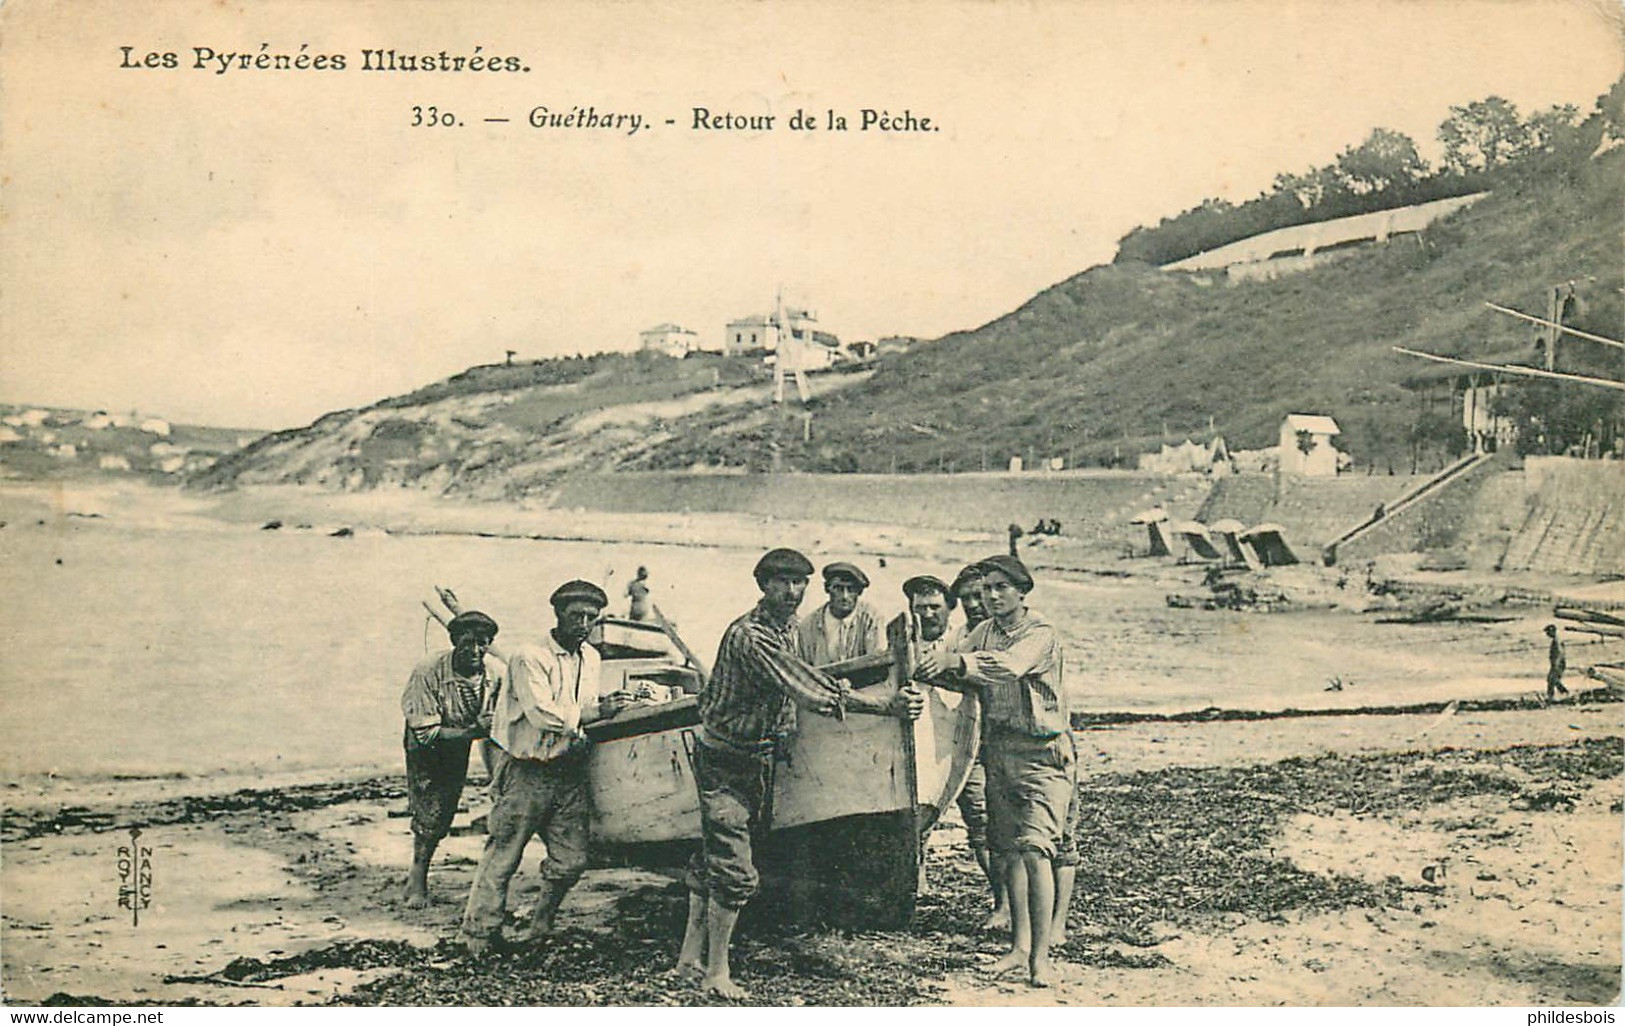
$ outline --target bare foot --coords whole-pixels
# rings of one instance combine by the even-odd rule
[[[703,980],[705,975],[705,968],[702,962],[680,959],[674,968],[674,972],[681,980],[698,982]]]
[[[495,948],[489,938],[465,936],[462,939],[470,958],[480,958],[491,954]]]
[[[987,967],[989,972],[999,974],[1027,966],[1030,961],[1030,953],[1023,949],[1014,949]]]
[[[1036,988],[1046,988],[1052,984],[1054,976],[1052,961],[1046,956],[1032,959],[1030,967],[1030,985]]]
[[[721,997],[728,1000],[741,1001],[748,999],[748,994],[743,988],[726,976],[706,976],[703,980],[703,989],[706,994]]]
[[[1067,943],[1068,937],[1065,924],[1057,924],[1051,927],[1050,944],[1051,949],[1062,947]]]
[[[403,896],[405,907],[412,909],[420,909],[429,907],[431,900],[425,887],[409,882],[406,887]]]
[[[995,908],[981,925],[980,930],[1005,931],[1011,928],[1010,914],[1008,908]]]

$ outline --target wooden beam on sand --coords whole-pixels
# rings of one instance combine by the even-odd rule
[[[1625,392],[1625,382],[1608,379],[1546,371],[1533,368],[1491,364],[1440,356],[1392,345],[1391,350],[1401,354],[1439,362],[1517,375],[1559,380],[1592,385]]]

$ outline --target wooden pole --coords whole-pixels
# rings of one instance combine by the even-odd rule
[[[1564,334],[1610,346],[1625,349],[1625,342],[1589,333],[1563,325],[1555,321],[1537,317],[1487,301],[1485,305],[1494,310],[1545,327],[1554,328]]]
[[[1567,381],[1625,391],[1625,382],[1599,378],[1506,365],[1497,365],[1440,356],[1408,349],[1403,347],[1393,346],[1392,350],[1398,353],[1443,363],[1465,366],[1511,374]]]

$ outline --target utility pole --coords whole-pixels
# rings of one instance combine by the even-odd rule
[[[1547,320],[1551,323],[1546,327],[1545,352],[1545,370],[1555,372],[1555,357],[1557,341],[1563,333],[1562,322],[1569,303],[1574,295],[1575,282],[1571,280],[1565,283],[1551,286],[1549,290]]]

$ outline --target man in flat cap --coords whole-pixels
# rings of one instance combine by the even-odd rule
[[[587,743],[582,729],[587,724],[616,714],[633,700],[625,690],[599,696],[600,656],[586,640],[609,600],[600,587],[575,579],[559,587],[550,597],[557,623],[544,642],[520,644],[509,657],[507,678],[497,693],[491,735],[494,745],[488,837],[463,918],[462,933],[470,953],[481,954],[500,938],[509,885],[531,836],[541,834],[547,849],[542,868],[542,890],[527,930],[516,940],[530,941],[551,931],[556,910],[587,865],[590,811],[585,770]]]
[[[974,859],[987,878],[994,903],[991,912],[981,925],[983,930],[1004,930],[1010,927],[1008,891],[1003,879],[1002,860],[992,858],[988,844],[988,808],[986,797],[985,741],[986,726],[984,721],[982,742],[979,746],[976,759],[956,802],[967,831],[967,841]],[[963,567],[951,585],[951,593],[957,599],[966,621],[948,637],[948,651],[958,651],[971,631],[988,618],[982,573],[977,563]]]
[[[731,978],[729,948],[739,912],[759,888],[759,875],[753,862],[754,838],[769,819],[772,771],[777,747],[789,727],[793,704],[820,715],[843,716],[847,711],[907,715],[892,699],[852,692],[848,686],[820,671],[797,654],[795,617],[814,567],[800,552],[780,548],[766,553],[753,570],[762,598],[754,608],[731,623],[722,636],[714,668],[699,698],[701,729],[693,756],[701,812],[702,850],[689,865],[689,914],[678,965],[679,972],[699,973],[706,992],[737,1000],[748,996]]]
[[[978,563],[990,618],[971,630],[959,652],[944,656],[928,652],[919,660],[918,675],[944,687],[976,690],[984,704],[990,843],[994,857],[1002,860],[1009,888],[1012,917],[1012,950],[992,967],[997,972],[1025,966],[1034,986],[1048,986],[1054,977],[1049,951],[1055,919],[1064,920],[1066,909],[1057,907],[1060,887],[1070,884],[1056,875],[1076,786],[1076,755],[1065,688],[1063,652],[1054,628],[1026,608],[1026,596],[1035,583],[1026,568],[1015,556],[997,555]]]
[[[833,562],[823,567],[822,576],[829,600],[802,618],[797,627],[798,646],[801,657],[812,665],[821,666],[879,652],[885,647],[882,635],[882,623],[874,608],[860,598],[870,582],[863,571],[850,562]]]
[[[446,625],[452,649],[421,661],[412,671],[400,702],[406,724],[403,738],[414,857],[403,895],[408,908],[428,905],[427,872],[438,845],[449,832],[463,789],[473,742],[490,734],[491,710],[499,675],[487,672],[485,657],[499,627],[490,617],[476,610],[459,614]]]

